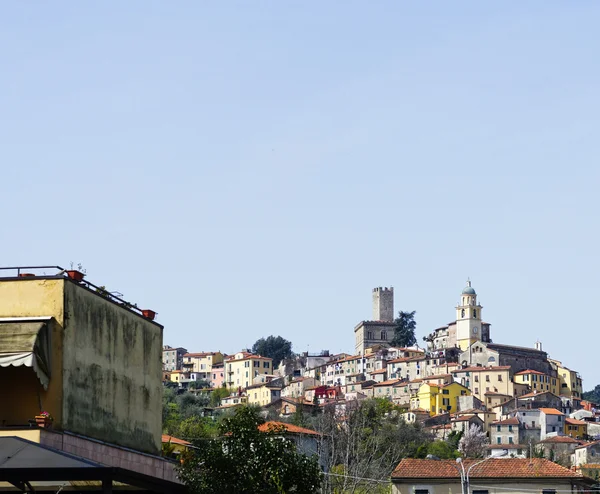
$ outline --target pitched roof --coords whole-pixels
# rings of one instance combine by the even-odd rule
[[[510,370],[511,366],[491,366],[486,367],[480,366],[472,366],[452,371],[452,373],[457,373],[469,371],[470,372],[490,372],[504,370]]]
[[[571,444],[580,443],[581,441],[576,440],[569,436],[551,436],[539,442],[542,443],[558,443]]]
[[[587,422],[580,420],[575,419],[567,417],[565,420],[566,423],[572,425],[579,425],[577,426],[583,425],[587,425]]]
[[[545,375],[545,373],[536,370],[528,369],[526,370],[520,371],[514,374],[515,375],[536,374],[537,375]]]
[[[187,441],[177,438],[173,436],[162,434],[162,443],[168,443],[180,445],[191,445],[191,443]]]
[[[291,424],[282,422],[274,421],[269,421],[262,424],[258,427],[259,431],[264,432],[274,429],[282,428],[285,432],[295,434],[315,435],[319,435],[316,431]]]
[[[513,458],[499,458],[488,460],[473,468],[470,474],[470,478],[504,478],[508,479],[527,478],[581,478],[581,475],[546,459],[536,458],[529,459]],[[392,473],[392,479],[427,479],[450,478],[460,481],[460,477],[455,460],[444,460],[410,459],[406,458],[401,461]],[[482,460],[464,460],[464,467],[468,468],[476,462]]]
[[[492,425],[519,425],[519,421],[518,419],[513,417],[514,418],[510,418],[498,421],[493,422]]]
[[[549,394],[554,396],[558,398],[558,396],[554,394],[549,391],[537,392],[534,392],[536,391],[521,395],[517,397],[518,399],[535,397]]]
[[[543,408],[539,408],[539,410],[547,415],[564,415],[563,413],[558,410],[554,408],[545,408],[541,407]]]

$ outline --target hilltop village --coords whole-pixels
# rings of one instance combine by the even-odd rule
[[[392,347],[395,332],[393,288],[374,288],[373,293],[373,317],[354,326],[355,349],[353,354],[302,353],[275,366],[272,359],[245,350],[229,355],[216,351],[188,352],[185,348],[165,346],[163,352],[163,385],[197,393],[226,389],[214,411],[222,411],[244,405],[256,405],[281,418],[290,417],[300,408],[316,413],[325,407],[333,407],[341,413],[354,403],[371,398],[383,398],[396,405],[407,423],[418,423],[441,440],[454,433],[465,432],[475,424],[487,435],[487,454],[521,457],[531,454],[533,444],[548,456],[569,456],[574,464],[592,463],[590,457],[600,453],[600,445],[590,440],[600,437],[600,424],[595,404],[582,400],[582,378],[578,373],[544,351],[539,341],[531,348],[493,342],[491,323],[485,322],[476,291],[469,280],[461,293],[455,320],[434,330],[424,338],[424,346]]]

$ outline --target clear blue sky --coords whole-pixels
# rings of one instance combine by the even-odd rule
[[[233,352],[273,333],[292,340],[295,351],[353,351],[355,323],[371,317],[371,288],[394,285],[397,309],[417,311],[418,337],[455,318],[454,306],[468,275],[479,294],[495,342],[531,346],[539,338],[550,355],[582,373],[586,390],[600,382],[597,360],[599,251],[598,247],[600,83],[598,23],[600,2],[527,1],[523,2],[95,2],[21,2],[4,5],[0,23],[0,113],[3,228],[2,265],[83,262],[92,282],[124,293],[126,299],[158,311],[167,343],[195,351],[218,350]]]

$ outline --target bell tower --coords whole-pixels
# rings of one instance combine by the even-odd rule
[[[477,295],[471,284],[470,280],[467,280],[467,285],[462,291],[460,302],[456,308],[457,312],[456,323],[456,332],[457,344],[462,350],[466,349],[474,342],[482,339],[481,333],[482,329],[482,319],[481,314],[482,306],[477,303]]]

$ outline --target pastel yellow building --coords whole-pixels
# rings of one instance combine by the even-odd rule
[[[514,386],[510,376],[511,366],[497,366],[491,367],[473,366],[456,370],[452,372],[454,379],[472,391],[472,395],[476,397],[484,403],[488,404],[486,395],[490,396],[500,394],[505,395],[514,396]]]
[[[558,377],[559,391],[558,395],[562,397],[568,397],[573,401],[575,406],[577,407],[581,401],[582,387],[582,380],[578,373],[562,365],[562,362],[556,360],[548,359],[555,369],[556,369]]]
[[[201,378],[209,380],[212,369],[215,364],[222,363],[224,358],[222,352],[202,352],[200,353],[187,353],[183,355],[183,366],[184,370],[201,374]]]
[[[528,385],[532,392],[544,392],[548,391],[558,396],[559,396],[559,387],[557,378],[539,371],[528,369],[515,373],[513,377],[513,381],[518,384]]]
[[[225,379],[228,388],[246,388],[252,384],[254,378],[260,375],[268,374],[272,374],[272,359],[243,351],[235,354],[227,358],[225,362],[225,370],[226,374]]]
[[[58,274],[2,276],[0,283],[0,398],[8,406],[0,407],[0,423],[15,429],[22,426],[29,427],[30,421],[43,410],[53,416],[53,429],[82,435],[106,442],[157,455],[161,449],[162,355],[162,327],[132,305],[128,305],[86,282],[82,273],[71,271],[73,279],[57,268],[46,268]]]
[[[281,393],[282,387],[279,385],[273,385],[269,382],[262,383],[251,385],[246,388],[247,402],[251,405],[265,406],[270,404],[281,397]]]
[[[588,431],[588,423],[584,421],[571,418],[568,417],[565,419],[564,430],[565,435],[569,436],[575,439],[583,439],[587,437]]]
[[[458,409],[458,398],[461,396],[467,396],[471,395],[471,391],[464,386],[456,382],[444,385],[438,385],[425,383],[420,386],[415,396],[411,397],[411,409],[416,409],[420,408],[429,411],[431,416],[441,413],[455,413]]]

